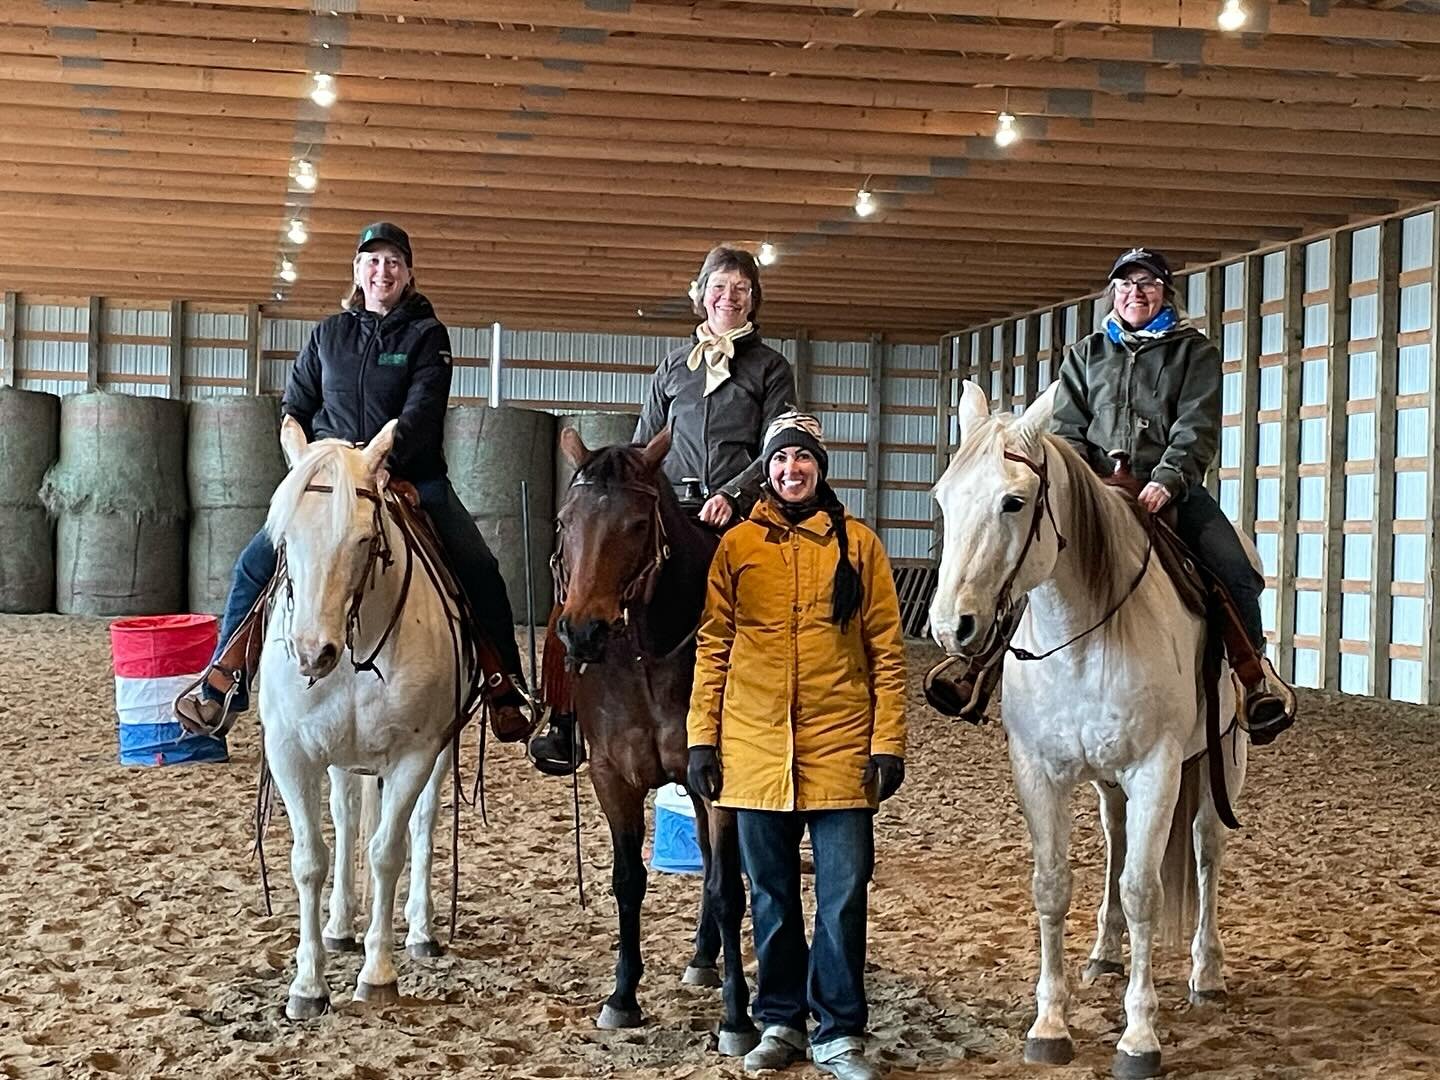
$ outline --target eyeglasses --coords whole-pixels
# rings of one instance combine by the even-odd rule
[[[748,282],[726,283],[717,282],[709,285],[707,291],[711,294],[717,296],[727,294],[742,296],[749,296],[753,292],[752,287]]]
[[[1150,292],[1164,288],[1164,283],[1157,279],[1148,278],[1146,279],[1115,279],[1114,284],[1116,292],[1125,292],[1142,291]]]

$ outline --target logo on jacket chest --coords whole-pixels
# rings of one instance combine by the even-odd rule
[[[405,366],[408,360],[408,353],[400,352],[381,352],[378,357],[378,364],[381,366]]]

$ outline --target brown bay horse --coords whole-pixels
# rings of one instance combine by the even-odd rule
[[[620,445],[590,451],[572,428],[561,433],[561,448],[577,471],[560,509],[556,570],[561,609],[555,626],[574,670],[574,703],[580,728],[589,747],[591,780],[611,831],[614,858],[612,878],[620,935],[615,987],[596,1020],[600,1028],[629,1028],[644,1022],[636,991],[643,972],[639,922],[647,881],[642,855],[647,792],[669,782],[684,783],[688,752],[686,722],[694,669],[695,637],[702,614],[708,568],[719,537],[695,523],[682,510],[660,466],[671,444],[668,427],[644,447]],[[692,985],[722,985],[725,1014],[718,1032],[721,1054],[743,1055],[759,1041],[749,1014],[749,992],[741,961],[740,932],[745,903],[734,815],[692,794],[705,874],[695,950],[683,980]],[[723,944],[724,983],[715,964]]]

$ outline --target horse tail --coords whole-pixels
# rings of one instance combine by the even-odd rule
[[[1159,943],[1166,948],[1185,945],[1195,926],[1198,913],[1199,893],[1194,840],[1194,824],[1204,798],[1208,776],[1199,766],[1199,760],[1193,760],[1182,765],[1180,787],[1161,864],[1162,902],[1157,935]]]
[[[382,792],[381,781],[378,776],[366,776],[362,777],[358,849],[360,886],[359,891],[359,905],[362,912],[370,907],[372,877],[368,856],[369,848],[379,826]]]

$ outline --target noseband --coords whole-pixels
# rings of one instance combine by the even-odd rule
[[[638,482],[602,483],[576,476],[570,487],[591,486],[611,490],[624,490],[644,495],[650,499],[650,513],[651,555],[645,559],[637,573],[627,582],[619,595],[623,619],[628,624],[630,620],[630,607],[638,599],[640,604],[648,605],[653,596],[659,574],[671,553],[660,507],[660,493],[657,485]],[[557,528],[556,549],[551,559],[557,605],[564,605],[568,596],[569,572],[566,565],[563,541],[563,526]]]

